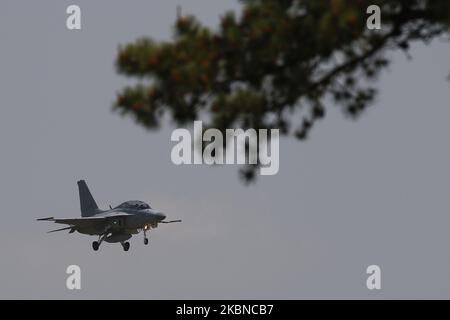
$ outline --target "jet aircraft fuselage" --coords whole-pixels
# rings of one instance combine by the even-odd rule
[[[157,227],[159,223],[166,223],[181,222],[181,220],[165,221],[166,215],[161,212],[150,207],[150,205],[142,201],[133,200],[125,202],[114,208],[110,207],[109,211],[99,209],[84,180],[80,180],[78,184],[80,200],[81,217],[69,219],[56,219],[52,217],[39,219],[41,221],[53,221],[57,223],[70,225],[67,227],[51,231],[50,232],[69,230],[69,234],[76,231],[83,234],[99,236],[99,240],[93,242],[92,247],[96,252],[99,248],[100,244],[104,241],[111,243],[120,242],[126,252],[131,245],[127,241],[132,235],[144,231],[144,244],[148,244],[147,231]]]

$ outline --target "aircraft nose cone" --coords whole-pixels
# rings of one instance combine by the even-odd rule
[[[160,220],[164,220],[166,217],[166,215],[164,213],[160,212],[159,211],[158,215],[160,219]]]

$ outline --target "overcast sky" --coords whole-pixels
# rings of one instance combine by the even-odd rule
[[[394,62],[379,80],[380,93],[376,103],[356,122],[346,119],[338,108],[329,107],[326,119],[315,127],[307,143],[283,138],[280,143],[280,170],[277,175],[260,177],[255,185],[246,188],[238,179],[238,167],[174,166],[170,160],[172,125],[155,132],[143,130],[130,118],[122,118],[110,109],[118,90],[135,81],[115,74],[114,62],[118,46],[146,35],[158,40],[169,40],[179,1],[26,1],[2,1],[0,13],[0,144],[1,148],[0,185],[2,219],[0,225],[0,298],[193,298],[450,298],[450,232],[450,97],[449,82],[445,80],[450,71],[450,45],[436,41],[429,46],[417,45],[411,50],[412,60],[399,53],[393,54]],[[92,251],[91,242],[97,238],[74,233],[45,233],[58,225],[34,220],[40,216],[75,217],[80,216],[77,184],[78,179],[86,179],[95,199],[104,208],[132,199],[144,200],[166,213],[169,219],[184,219],[182,224],[162,225],[150,233],[150,246],[144,246],[142,234],[132,238],[130,252],[124,252],[119,244],[104,243],[98,252]],[[183,13],[193,13],[208,26],[216,26],[220,15],[227,9],[240,10],[237,1],[183,0]],[[82,9],[82,31],[68,31],[65,26],[66,6],[77,3]],[[382,291],[369,291],[366,287],[366,266],[378,264],[382,271]],[[71,264],[80,265],[82,274],[82,290],[66,290],[66,267]]]

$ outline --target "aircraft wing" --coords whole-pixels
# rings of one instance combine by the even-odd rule
[[[90,226],[98,223],[105,222],[112,219],[119,217],[124,217],[129,216],[129,214],[123,213],[111,213],[107,214],[88,217],[71,218],[63,219],[56,219],[53,217],[37,219],[39,221],[52,221],[59,224],[68,224],[66,225],[81,227],[86,226]]]

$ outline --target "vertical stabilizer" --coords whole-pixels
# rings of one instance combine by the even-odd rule
[[[88,217],[98,213],[99,210],[97,205],[89,190],[88,186],[84,180],[81,180],[77,182],[79,190],[80,206],[81,212],[81,216],[84,217]]]

